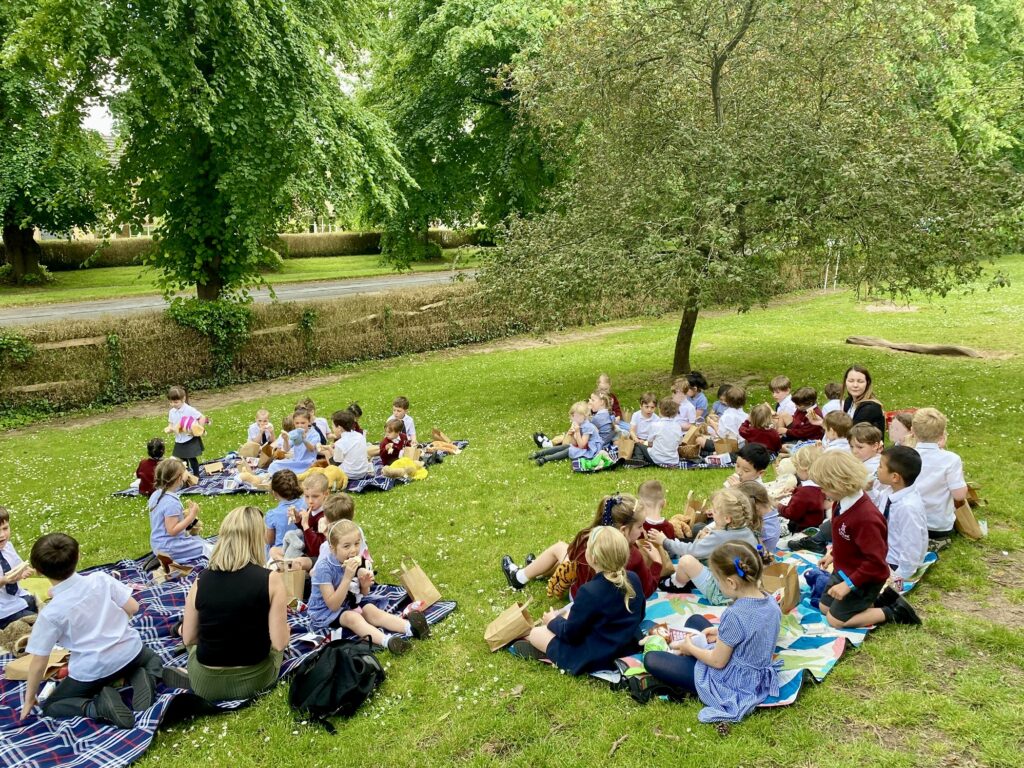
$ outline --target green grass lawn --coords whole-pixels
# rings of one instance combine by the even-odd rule
[[[154,270],[139,266],[93,268],[50,272],[53,280],[44,286],[24,287],[0,285],[0,308],[52,303],[73,302],[158,294]],[[285,259],[281,271],[265,274],[266,281],[273,286],[286,283],[367,277],[394,274],[395,270],[387,265],[382,265],[378,255]],[[475,249],[446,249],[441,259],[412,264],[413,272],[430,272],[451,269],[455,258],[459,268],[479,266],[480,259]]]
[[[460,609],[408,655],[396,660],[383,654],[389,678],[371,701],[333,737],[296,723],[282,687],[246,711],[177,727],[161,734],[140,766],[179,765],[196,758],[211,766],[538,766],[575,765],[682,766],[1020,766],[1024,731],[1024,604],[1021,514],[1024,359],[1024,257],[1004,260],[1012,287],[957,296],[907,313],[870,312],[845,293],[808,297],[769,309],[704,318],[698,325],[694,360],[715,387],[722,381],[749,381],[751,404],[767,399],[770,376],[785,372],[797,386],[837,380],[851,362],[867,364],[886,408],[937,405],[951,417],[949,448],[962,454],[969,478],[982,483],[991,535],[979,544],[956,540],[911,597],[924,619],[923,628],[886,627],[872,634],[861,650],[849,651],[822,685],[807,683],[794,707],[759,711],[724,738],[697,722],[698,703],[639,705],[592,679],[577,679],[488,650],[481,636],[489,620],[518,597],[533,596],[537,617],[549,603],[539,582],[516,594],[506,584],[497,563],[506,551],[518,559],[586,526],[602,494],[633,491],[641,481],[656,476],[667,486],[671,514],[680,509],[689,488],[705,493],[721,485],[728,471],[685,472],[652,469],[579,476],[564,463],[538,468],[526,461],[532,431],[564,424],[568,405],[588,393],[599,371],[609,371],[621,401],[630,407],[647,388],[667,391],[675,320],[641,321],[642,328],[562,345],[470,355],[443,352],[349,367],[350,378],[309,391],[295,378],[293,394],[263,400],[253,384],[252,401],[213,411],[206,456],[212,458],[240,443],[257,407],[268,407],[276,421],[302,393],[311,395],[325,412],[357,399],[371,434],[381,430],[392,396],[406,394],[422,434],[435,425],[472,445],[416,485],[356,499],[357,521],[364,527],[383,580],[394,580],[400,557],[414,556]],[[148,546],[148,524],[143,501],[110,498],[109,493],[127,485],[148,438],[160,432],[164,418],[156,406],[152,416],[68,429],[52,427],[0,437],[0,502],[12,509],[15,544],[23,555],[40,532],[64,529],[81,539],[85,566],[141,554]],[[909,341],[966,344],[1012,356],[979,360],[929,357],[846,346],[843,339],[856,333]],[[256,499],[225,497],[199,501],[210,532],[233,505]],[[630,735],[609,761],[608,750],[624,734]],[[203,392],[193,400],[203,410]]]

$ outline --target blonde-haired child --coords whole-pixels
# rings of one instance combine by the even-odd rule
[[[658,586],[663,591],[677,593],[690,591],[694,586],[713,604],[724,604],[726,598],[717,587],[717,583],[701,562],[706,560],[717,547],[726,542],[741,541],[755,547],[760,543],[755,532],[760,528],[759,521],[755,520],[756,512],[748,496],[737,489],[723,489],[713,494],[710,501],[714,516],[714,524],[703,528],[692,543],[668,539],[661,531],[651,530],[646,533],[647,540],[653,544],[663,547],[671,554],[680,557],[675,572],[661,581]]]
[[[261,446],[268,443],[272,443],[275,439],[274,431],[270,419],[270,415],[268,409],[259,409],[255,415],[255,421],[249,425],[247,432],[247,438],[248,442]]]
[[[920,408],[913,416],[912,427],[917,443],[915,447],[921,458],[921,471],[914,484],[924,504],[927,516],[930,539],[947,539],[952,535],[955,521],[955,506],[967,499],[968,487],[964,477],[962,459],[955,453],[945,449],[947,434],[947,420],[944,414],[933,408]]]
[[[567,436],[568,440],[567,444],[542,449],[532,454],[531,457],[539,467],[550,461],[581,458],[592,459],[602,450],[603,444],[597,429],[590,420],[591,414],[590,405],[585,401],[580,401],[573,404],[569,413],[571,421]]]
[[[779,514],[787,520],[790,533],[797,534],[808,528],[817,528],[823,523],[825,514],[825,502],[824,495],[819,486],[810,479],[810,469],[816,459],[822,455],[823,449],[817,444],[801,447],[792,458],[795,473],[800,483],[791,496],[788,503],[778,508]]]
[[[886,560],[888,549],[886,520],[863,491],[868,478],[868,470],[851,453],[839,451],[827,451],[811,466],[810,477],[820,486],[826,497],[839,505],[832,523],[832,545],[818,566],[834,572],[820,601],[820,608],[830,625],[837,628],[863,627],[888,622],[920,624],[920,620],[909,604],[901,597],[896,596],[882,608],[874,605],[891,574]]]
[[[308,612],[313,625],[320,629],[342,627],[362,637],[369,637],[373,642],[397,655],[406,652],[411,647],[402,635],[411,635],[418,639],[429,637],[429,626],[423,612],[411,611],[406,618],[388,613],[370,604],[360,605],[359,597],[350,590],[350,586],[363,562],[360,556],[362,537],[361,530],[350,520],[341,520],[331,526],[327,534],[328,552],[319,558],[311,573],[312,590],[308,607]]]
[[[735,722],[741,720],[766,699],[779,693],[778,671],[773,656],[781,621],[781,613],[773,597],[761,589],[762,559],[749,543],[734,541],[721,544],[709,555],[708,564],[717,591],[732,603],[723,613],[717,628],[698,613],[687,619],[685,627],[701,635],[698,643],[688,637],[670,644],[670,651],[653,651],[644,656],[644,666],[656,682],[661,681],[670,688],[662,692],[652,678],[634,677],[630,679],[631,693],[642,702],[661,692],[679,695],[696,695],[704,706],[697,717],[703,722]]]
[[[324,506],[329,494],[329,482],[326,476],[320,473],[307,476],[302,482],[302,488],[305,507],[300,509],[293,507],[289,509],[289,520],[298,526],[298,530],[290,530],[284,533],[282,558],[305,570],[310,570],[325,538],[320,528],[320,522],[324,515]],[[272,549],[270,557],[276,557],[276,549]]]
[[[525,640],[517,641],[512,648],[516,654],[529,659],[549,659],[561,669],[575,675],[611,667],[615,659],[631,650],[635,645],[645,613],[645,600],[639,578],[626,567],[632,548],[620,530],[610,526],[595,526],[587,535],[586,558],[596,574],[577,592],[570,611],[550,610],[543,615],[542,626],[533,628]]]

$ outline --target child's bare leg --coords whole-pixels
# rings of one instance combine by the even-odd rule
[[[553,572],[560,562],[567,557],[568,545],[564,542],[559,541],[547,548],[531,563],[521,569],[524,576],[531,580],[541,576],[548,576]]]
[[[377,645],[382,646],[386,644],[386,639],[381,630],[370,624],[359,612],[352,610],[344,611],[339,620],[340,626],[348,629],[362,638],[369,636],[370,640]]]
[[[658,545],[657,549],[658,549],[661,559],[662,567],[660,578],[664,578],[674,572],[674,567],[669,554],[662,545]]]
[[[690,555],[683,555],[679,560],[675,572],[675,580],[681,586],[695,579],[705,568],[697,559]]]
[[[362,608],[362,615],[366,622],[372,626],[382,628],[395,633],[404,634],[408,633],[410,629],[409,621],[399,616],[385,612],[372,605],[367,605]]]
[[[554,633],[546,627],[540,626],[532,629],[527,638],[532,646],[543,653],[546,653],[548,647],[551,641],[554,637]]]
[[[276,547],[270,547],[269,554],[269,559],[272,561],[280,560],[284,559],[284,552],[282,547]]]

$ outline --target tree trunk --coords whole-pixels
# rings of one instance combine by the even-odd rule
[[[207,250],[217,254],[204,266],[204,281],[197,283],[197,298],[203,301],[215,301],[220,297],[223,287],[223,279],[220,273],[221,261],[220,255],[215,249],[221,246],[207,238],[206,244]]]
[[[3,238],[7,262],[12,266],[12,276],[15,283],[22,283],[27,277],[38,276],[41,272],[39,261],[41,250],[39,244],[35,241],[33,229],[22,227],[15,223],[12,216],[6,216],[3,228]]]
[[[689,373],[692,369],[690,358],[690,353],[693,336],[699,312],[698,294],[694,288],[689,288],[676,340],[672,372],[673,376]]]

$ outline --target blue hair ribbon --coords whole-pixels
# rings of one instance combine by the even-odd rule
[[[747,575],[741,565],[739,557],[735,557],[733,560],[734,567],[739,577],[745,579]]]
[[[615,505],[621,501],[621,497],[617,495],[608,498],[605,502],[602,517],[601,524],[607,526],[613,525],[612,510]]]

